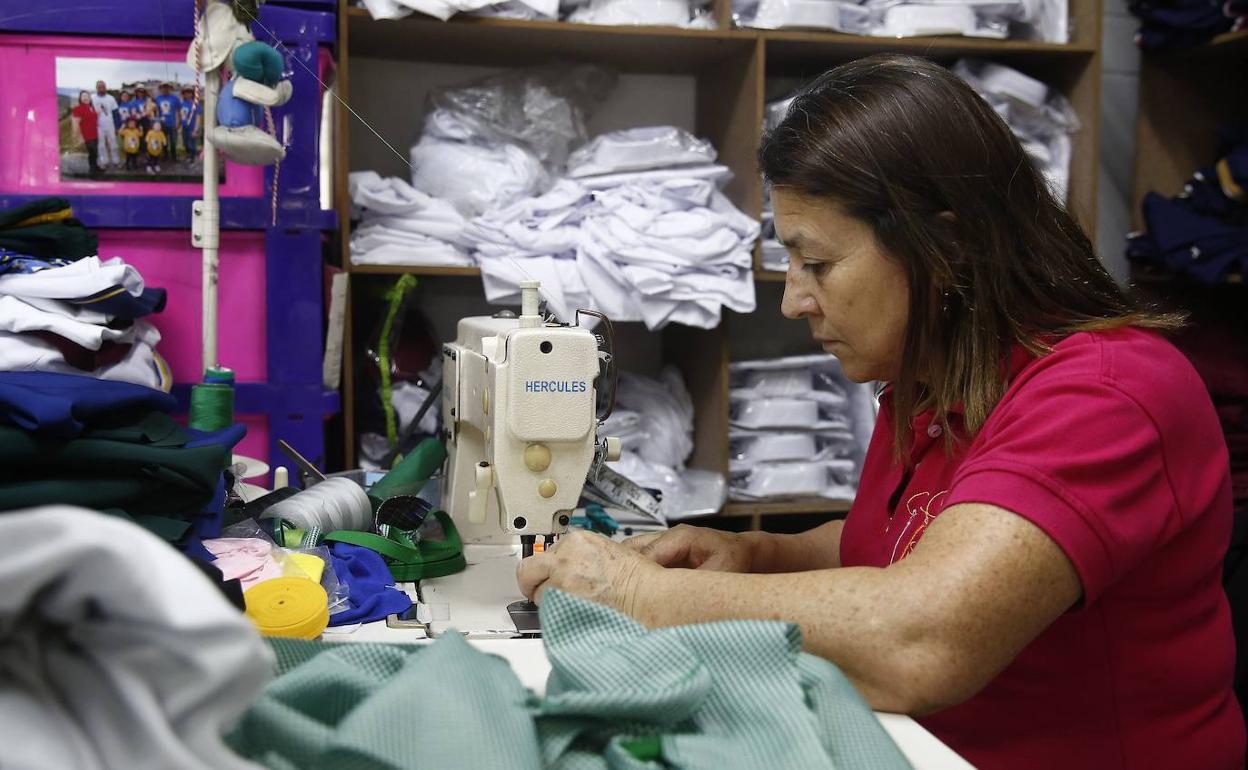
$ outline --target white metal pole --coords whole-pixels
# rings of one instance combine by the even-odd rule
[[[219,237],[218,157],[216,148],[210,139],[211,131],[215,123],[215,111],[220,82],[220,71],[214,70],[205,73],[205,83],[202,120],[203,128],[203,193],[200,236],[199,243],[202,249],[202,318],[203,368],[208,369],[217,366],[217,336]]]

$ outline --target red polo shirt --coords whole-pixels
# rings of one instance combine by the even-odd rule
[[[1210,398],[1192,366],[1174,347],[1152,332],[1127,330],[1071,335],[1040,359],[1016,349],[1006,394],[972,442],[960,441],[951,456],[930,414],[914,419],[915,443],[907,463],[892,463],[893,417],[887,392],[865,463],[859,493],[841,536],[842,564],[884,567],[910,553],[932,518],[956,503],[987,503],[1012,511],[1040,527],[1065,551],[1082,581],[1084,601],[1057,620],[974,698],[918,721],[979,768],[1038,769],[1241,768],[1245,757],[1245,727],[1231,685],[1236,656],[1229,611],[1219,577],[1231,527],[1231,501],[1227,450]],[[960,431],[958,414],[947,429]]]

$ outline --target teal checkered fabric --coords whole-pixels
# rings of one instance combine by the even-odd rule
[[[547,592],[540,614],[552,669],[544,699],[525,691],[505,661],[474,649],[457,635],[444,636],[431,645],[331,644],[272,639],[279,675],[229,739],[238,752],[269,767],[300,770],[376,768],[619,770],[775,768],[849,770],[897,770],[910,767],[860,696],[833,664],[800,652],[800,634],[793,624],[765,621],[718,622],[649,631],[620,613],[557,591]]]

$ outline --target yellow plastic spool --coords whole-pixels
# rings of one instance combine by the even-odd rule
[[[285,637],[313,640],[318,639],[327,626],[329,618],[327,594],[320,585],[303,577],[282,577],[263,582],[244,592],[246,613],[263,636]]]

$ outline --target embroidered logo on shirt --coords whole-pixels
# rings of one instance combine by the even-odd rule
[[[948,493],[947,489],[934,494],[929,492],[917,492],[905,501],[907,515],[889,558],[890,565],[908,556],[914,549],[931,521],[939,514],[941,507],[932,508]],[[888,532],[894,521],[890,521],[884,532]]]

